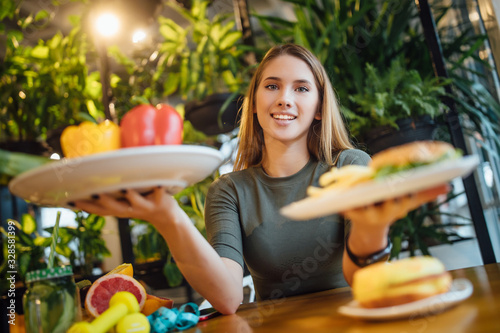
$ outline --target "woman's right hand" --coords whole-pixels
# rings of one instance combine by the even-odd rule
[[[117,199],[107,194],[102,194],[91,200],[79,200],[74,202],[75,207],[90,213],[102,216],[113,216],[121,218],[130,218],[144,220],[156,225],[168,222],[176,222],[184,212],[179,206],[176,200],[170,195],[166,191],[163,187],[156,187],[151,194],[144,196],[133,190],[124,190],[124,198]]]

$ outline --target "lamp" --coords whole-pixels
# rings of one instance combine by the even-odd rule
[[[120,30],[120,20],[118,16],[111,11],[103,10],[101,9],[94,22],[94,34],[96,47],[99,55],[100,63],[100,70],[102,89],[102,101],[104,109],[105,118],[117,123],[116,114],[113,106],[111,103],[112,97],[112,93],[110,85],[110,70],[109,59],[107,51],[107,45],[110,39],[118,34]]]

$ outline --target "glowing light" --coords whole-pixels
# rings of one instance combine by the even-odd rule
[[[56,160],[60,160],[60,155],[56,153],[53,153],[50,157],[50,159]]]
[[[469,14],[469,18],[471,22],[474,22],[479,20],[480,18],[479,13],[477,12],[473,12]]]
[[[116,35],[120,28],[120,21],[118,17],[114,14],[110,13],[104,13],[97,17],[95,24],[96,29],[102,36],[106,37],[110,37]]]
[[[132,38],[133,43],[139,43],[143,41],[144,41],[147,36],[146,32],[143,30],[139,29],[134,32]]]

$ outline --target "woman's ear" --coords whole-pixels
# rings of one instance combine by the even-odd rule
[[[315,115],[314,119],[319,120],[323,119],[322,118],[322,116],[321,111],[318,111]]]

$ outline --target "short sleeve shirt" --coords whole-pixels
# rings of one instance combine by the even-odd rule
[[[347,286],[342,269],[342,256],[344,248],[344,221],[336,214],[306,221],[297,221],[286,218],[279,213],[280,208],[293,202],[306,198],[307,186],[318,186],[318,178],[330,168],[327,164],[311,159],[298,173],[287,177],[269,177],[261,167],[254,167],[223,175],[212,184],[207,194],[205,213],[207,236],[209,242],[220,256],[234,260],[242,266],[246,265],[253,278],[257,299],[272,299]],[[371,158],[361,150],[351,149],[342,151],[338,156],[337,167],[350,164],[367,165]]]

